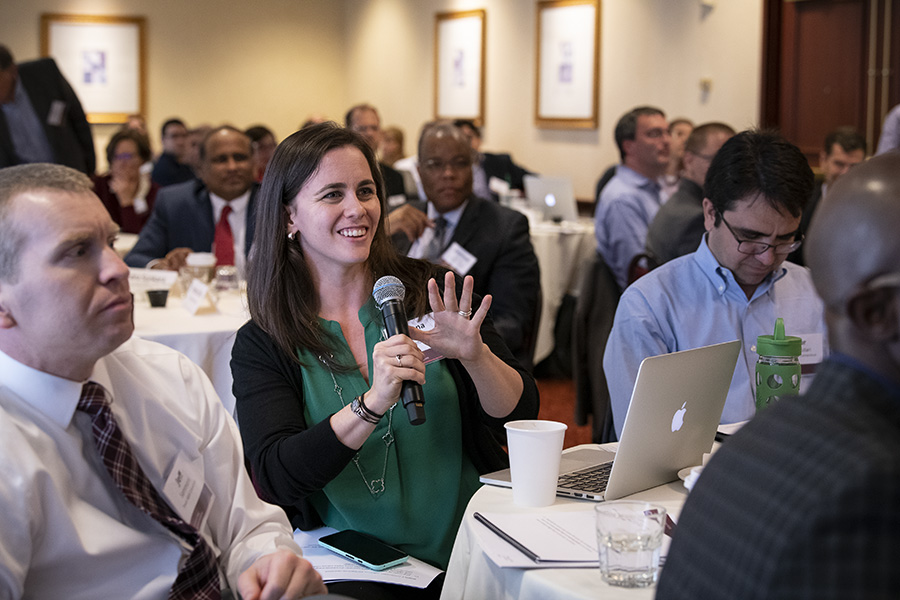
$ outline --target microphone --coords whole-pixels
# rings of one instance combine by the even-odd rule
[[[409,329],[403,302],[405,295],[405,288],[398,278],[388,275],[378,279],[373,290],[373,296],[383,316],[387,333],[389,337],[399,333],[409,335]],[[401,401],[407,412],[410,424],[419,425],[425,422],[424,393],[420,384],[414,381],[403,380],[401,390]]]

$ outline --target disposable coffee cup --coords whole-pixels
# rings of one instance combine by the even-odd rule
[[[558,422],[541,420],[521,420],[505,423],[510,460],[514,503],[521,506],[532,507],[550,506],[555,502],[561,452],[563,445],[566,425]]]
[[[148,299],[151,307],[165,307],[167,302],[168,292],[167,288],[162,290],[148,290],[147,293]]]

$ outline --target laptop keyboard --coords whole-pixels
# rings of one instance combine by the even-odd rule
[[[601,493],[605,491],[613,463],[608,461],[607,463],[595,465],[576,471],[559,476],[558,487],[593,493]]]

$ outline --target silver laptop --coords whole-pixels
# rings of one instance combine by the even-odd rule
[[[565,453],[561,456],[558,495],[598,501],[616,499],[675,480],[680,469],[701,464],[702,455],[711,449],[724,406],[741,346],[740,340],[729,342],[647,358],[641,363],[617,451],[587,448]],[[510,470],[505,469],[481,476],[481,483],[511,487]]]
[[[531,208],[542,212],[545,220],[550,220],[558,222],[565,221],[578,221],[577,205],[572,182],[570,178],[529,175],[525,175],[523,180],[528,203]]]

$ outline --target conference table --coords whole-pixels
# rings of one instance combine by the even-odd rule
[[[136,291],[134,316],[135,326],[134,335],[149,340],[155,341],[180,351],[202,368],[211,380],[215,389],[229,413],[234,414],[235,399],[232,390],[232,378],[230,366],[231,352],[237,330],[249,319],[245,296],[237,292],[224,292],[219,294],[216,310],[207,307],[193,315],[182,306],[182,298],[169,295],[167,306],[160,308],[150,307],[145,293]]]
[[[575,294],[578,283],[580,266],[595,254],[594,226],[590,219],[581,219],[576,222],[566,222],[558,223],[540,220],[528,212],[523,210],[529,218],[530,236],[540,268],[540,278],[543,301],[534,358],[535,365],[550,355],[554,347],[554,331],[557,313],[566,294]]]
[[[558,497],[550,507],[538,508],[523,508],[512,503],[512,489],[485,485],[470,500],[455,540],[440,600],[479,600],[489,598],[493,600],[541,600],[636,599],[652,599],[655,593],[655,587],[632,589],[610,586],[601,579],[598,567],[578,568],[502,568],[493,563],[481,547],[481,537],[495,535],[472,517],[475,512],[516,514],[576,511],[593,511],[596,502]],[[675,522],[688,493],[680,479],[627,497],[629,499],[648,501],[663,505]],[[617,444],[604,444],[604,448],[615,449]],[[578,448],[591,447],[595,445],[583,445]]]

